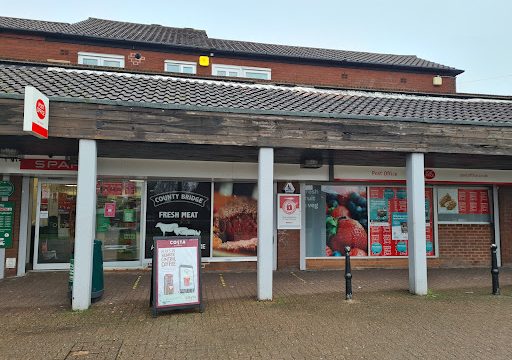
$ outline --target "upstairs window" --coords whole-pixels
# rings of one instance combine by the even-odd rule
[[[169,60],[165,60],[164,69],[167,72],[177,73],[192,74],[196,74],[196,63],[192,62],[179,61]]]
[[[271,80],[271,69],[267,68],[262,68],[246,67],[226,65],[220,65],[214,64],[212,67],[212,75],[216,76],[239,77],[250,78],[254,79],[267,80]]]
[[[78,63],[85,65],[98,66],[113,67],[124,68],[125,64],[124,63],[124,56],[118,55],[104,54],[94,53],[78,52]]]

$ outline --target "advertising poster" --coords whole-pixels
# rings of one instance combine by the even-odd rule
[[[169,236],[192,236],[199,237],[201,242],[201,257],[210,257],[211,210],[211,182],[163,181],[148,181],[147,186],[146,234],[145,257],[151,259],[151,249],[154,237]]]
[[[216,182],[214,194],[213,233],[213,257],[244,257],[257,255],[257,187],[256,183],[246,183]]]
[[[368,225],[367,200],[366,187],[362,186],[347,186],[327,185],[320,187],[325,194],[325,223],[326,235],[324,247],[325,247],[325,252],[323,256],[345,256],[345,246],[351,246],[350,256],[368,256]]]
[[[370,225],[370,254],[373,256],[407,256],[408,240],[408,230],[407,197],[406,188],[394,187],[369,187]],[[425,195],[426,238],[426,248],[427,256],[431,256],[435,255],[434,242],[432,228],[433,219],[432,202],[433,192],[431,188],[425,188]]]
[[[12,246],[13,223],[14,217],[14,202],[0,202],[0,248],[11,248]]]
[[[467,188],[439,187],[437,196],[438,216],[439,221],[454,222],[491,222],[491,210],[489,194],[489,190],[485,188]]]
[[[292,194],[278,194],[278,200],[277,227],[279,229],[301,229],[301,206],[300,208],[301,199],[300,195]]]
[[[156,308],[177,307],[200,304],[201,300],[200,297],[199,254],[199,242],[197,238],[175,237],[166,238],[162,237],[155,240],[154,277],[155,284],[154,291],[154,305]]]

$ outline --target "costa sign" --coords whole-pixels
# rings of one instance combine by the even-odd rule
[[[61,171],[78,171],[78,165],[69,163],[67,160],[61,159],[20,159],[20,170],[39,170],[56,171],[54,170]]]
[[[46,139],[48,138],[49,109],[49,99],[38,90],[31,86],[25,86],[24,113],[24,117],[23,130],[32,134],[39,138]]]

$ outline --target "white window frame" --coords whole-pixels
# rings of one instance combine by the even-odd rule
[[[83,52],[79,52],[78,55],[78,64],[86,65],[83,63],[84,59],[91,59],[98,60],[98,65],[96,66],[107,66],[103,64],[106,61],[112,61],[112,60],[121,62],[120,63],[120,67],[118,68],[124,68],[125,66],[125,57],[121,55],[110,54],[94,53]]]
[[[192,75],[197,73],[197,64],[194,62],[181,61],[173,60],[165,60],[164,63],[164,70],[165,72],[174,73],[187,74],[191,74],[189,73],[183,72],[183,67],[186,66],[191,66],[193,69]],[[178,72],[172,72],[167,70],[167,65],[170,65],[168,64],[174,65],[178,65],[180,71]]]
[[[261,80],[271,80],[271,68],[261,68],[253,67],[239,66],[220,64],[212,64],[212,76],[221,76],[230,77],[226,75],[218,75],[218,71],[234,72],[238,73],[236,77],[248,78],[250,79]],[[268,75],[268,79],[259,79],[246,76],[247,72],[253,72],[260,73]]]

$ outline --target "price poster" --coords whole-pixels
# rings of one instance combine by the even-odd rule
[[[466,188],[440,187],[438,190],[437,200],[438,212],[438,217],[439,221],[454,222],[491,222],[491,210],[489,190],[485,188]]]
[[[407,202],[407,195],[406,188],[398,187],[369,187],[370,252],[371,256],[408,256],[408,225]],[[432,188],[425,188],[425,195],[426,240],[426,250],[427,256],[431,256],[435,255],[432,223],[433,219],[432,203],[433,193]]]
[[[0,248],[12,248],[12,240],[14,217],[14,202],[0,202]]]
[[[154,250],[152,280],[153,287],[151,300],[153,308],[153,314],[156,315],[160,310],[180,309],[192,307],[202,307],[200,272],[200,242],[198,238],[180,237],[160,237],[154,239]]]

